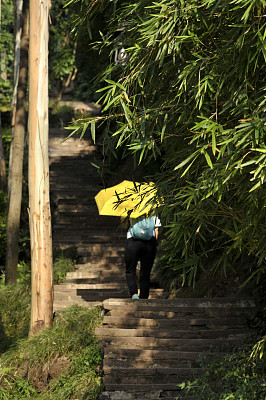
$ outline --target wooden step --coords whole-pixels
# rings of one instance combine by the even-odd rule
[[[85,270],[78,270],[67,273],[67,278],[70,279],[80,279],[78,278],[85,279],[91,279],[96,273],[98,277],[101,272],[99,269],[92,269],[91,271]],[[118,268],[111,269],[111,268],[104,272],[102,276],[106,276],[107,280],[109,277],[116,276],[120,274],[120,276],[124,278],[125,274],[124,273],[124,269],[120,269],[117,267]],[[103,267],[102,271],[103,271],[104,267]]]
[[[91,307],[102,306],[102,302],[101,300],[91,301],[87,301],[79,297],[71,298],[73,297],[67,298],[69,297],[64,297],[60,299],[55,298],[53,306],[53,309],[55,312],[68,307],[76,305],[84,307]]]
[[[221,353],[229,352],[241,342],[245,340],[249,331],[247,323],[248,318],[254,316],[257,308],[254,299],[238,299],[234,298],[210,299],[204,299],[156,299],[150,300],[108,299],[102,303],[106,313],[101,327],[96,328],[95,332],[104,351],[104,360],[103,364],[105,389],[111,399],[116,399],[116,394],[125,392],[129,399],[147,399],[146,394],[160,388],[159,392],[150,398],[176,398],[179,393],[184,400],[190,397],[178,390],[177,384],[199,376],[204,371],[200,367],[199,359],[202,352],[211,350],[216,358]]]
[[[56,213],[53,218],[53,244],[61,249],[76,246],[79,264],[74,272],[68,272],[63,284],[54,286],[54,311],[60,313],[60,309],[76,304],[85,307],[102,306],[105,313],[102,326],[95,330],[104,353],[103,366],[105,391],[100,395],[100,400],[174,400],[178,395],[184,400],[193,400],[176,385],[180,383],[198,376],[202,373],[199,360],[203,351],[213,352],[212,358],[229,350],[244,340],[248,331],[248,319],[253,317],[257,309],[253,299],[237,299],[233,298],[215,299],[164,299],[168,295],[161,289],[156,288],[159,282],[153,281],[150,300],[130,300],[125,279],[124,253],[125,243],[125,232],[121,230],[119,217],[99,216],[94,197],[103,187],[100,177],[91,163],[99,153],[91,139],[72,137],[66,141],[62,142],[68,135],[67,130],[50,130],[50,176],[51,196]]]
[[[165,328],[169,329],[174,328],[183,329],[185,328],[196,329],[200,328],[217,329],[218,326],[222,329],[227,329],[228,327],[241,328],[247,328],[247,319],[243,317],[227,318],[220,317],[220,318],[163,318],[135,318],[131,316],[127,318],[120,316],[111,316],[105,315],[103,321],[103,325],[108,325],[108,327],[120,327],[129,328],[146,327]]]
[[[139,368],[154,367],[158,367],[162,368],[167,367],[184,367],[188,368],[193,367],[199,367],[199,362],[200,352],[184,351],[155,350],[139,349],[123,349],[119,347],[109,346],[104,347],[104,366],[116,368],[125,367],[135,367]]]
[[[99,399],[102,400],[156,400],[160,399],[167,400],[177,400],[177,396],[182,396],[182,397],[178,397],[178,399],[185,400],[195,400],[195,398],[190,396],[185,396],[184,398],[182,394],[181,390],[171,391],[172,395],[172,397],[170,394],[166,396],[161,397],[161,392],[163,392],[158,390],[156,391],[151,391],[145,392],[139,391],[131,393],[127,391],[113,391],[107,392],[105,391],[101,393]]]
[[[112,309],[107,311],[109,316],[117,316],[124,317],[125,319],[133,317],[142,318],[154,318],[158,319],[163,318],[170,318],[168,319],[177,318],[182,318],[186,317],[195,318],[218,318],[221,314],[221,308],[215,307],[210,309],[206,308],[190,307],[185,307],[165,308],[158,311],[155,309],[149,310],[149,307],[134,306],[136,307],[120,307],[116,305],[112,307]],[[235,308],[233,309],[222,309],[222,315],[223,317],[242,316],[249,318],[253,318],[256,312],[256,308],[245,309],[241,308]]]
[[[164,384],[159,383],[155,384],[155,383],[134,384],[136,383],[131,384],[127,383],[118,385],[110,382],[111,383],[106,384],[105,386],[105,390],[108,391],[120,391],[128,393],[133,393],[140,392],[145,393],[158,392],[159,394],[163,391],[176,391],[177,389],[177,383],[162,383]],[[147,397],[143,399],[147,400]]]
[[[100,338],[110,337],[119,338],[131,338],[144,337],[163,338],[186,339],[214,339],[231,338],[232,336],[240,338],[245,334],[245,330],[232,328],[226,329],[217,329],[219,330],[210,329],[206,330],[201,328],[201,327],[196,330],[180,330],[178,325],[169,329],[157,329],[153,327],[141,327],[128,329],[118,328],[104,327],[96,328],[95,333]]]
[[[119,346],[124,349],[128,348],[135,349],[149,349],[154,350],[159,348],[163,349],[179,351],[193,351],[191,352],[205,351],[211,348],[215,347],[217,351],[224,352],[227,350],[231,350],[238,345],[241,338],[226,338],[214,339],[171,339],[148,337],[115,337],[111,336],[109,337],[105,336],[107,337],[102,338],[100,342],[102,347],[108,345]]]
[[[175,307],[194,307],[211,308],[215,307],[221,309],[231,307],[243,308],[256,306],[254,299],[243,298],[186,298],[184,299],[178,298],[174,299],[160,300],[155,301],[142,300],[141,307],[146,307],[158,309],[162,307],[166,309],[172,309]],[[133,306],[133,303],[128,300],[112,299],[107,299],[104,304],[105,309],[117,305],[122,306]],[[134,302],[134,307],[136,304]]]
[[[201,368],[167,368],[169,367],[161,368],[157,367],[153,368],[119,368],[114,370],[112,367],[104,367],[104,383],[106,387],[110,384],[122,385],[125,384],[136,384],[136,385],[149,383],[150,384],[155,384],[159,382],[162,385],[172,383],[177,385],[187,380],[193,380],[204,372]]]

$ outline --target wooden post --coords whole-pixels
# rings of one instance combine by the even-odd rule
[[[43,328],[52,326],[53,314],[53,278],[52,255],[51,216],[50,212],[49,189],[48,132],[48,24],[49,4],[48,0],[30,0],[30,40],[29,63],[30,72],[29,85],[29,210],[31,245],[32,289],[30,334],[33,334]]]

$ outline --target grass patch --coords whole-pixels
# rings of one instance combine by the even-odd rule
[[[0,364],[1,375],[0,384],[2,388],[0,395],[0,400],[29,399],[58,399],[94,400],[102,389],[101,380],[100,365],[102,358],[101,352],[93,333],[96,326],[100,325],[102,318],[100,308],[86,308],[73,306],[57,314],[52,328],[41,331],[38,335],[25,339],[20,340],[1,357]]]
[[[0,288],[0,353],[4,352],[8,347],[18,339],[28,335],[30,316],[30,290],[22,284],[5,286],[2,284]]]
[[[75,270],[75,263],[74,256],[70,255],[70,257],[67,257],[64,253],[60,253],[62,254],[57,255],[53,265],[53,270],[54,284],[60,284],[66,276],[67,272],[70,272]]]
[[[100,308],[86,308],[74,306],[56,313],[53,328],[41,331],[38,335],[28,338],[30,319],[30,287],[31,281],[30,265],[21,262],[18,267],[18,278],[17,285],[4,286],[4,275],[0,282],[0,354],[2,353],[0,360],[0,400],[19,400],[23,399],[32,400],[40,399],[57,400],[67,399],[86,400],[95,400],[102,389],[100,364],[102,359],[101,352],[93,332],[96,326],[100,325],[102,318]],[[55,253],[54,268],[54,280],[57,285],[65,278],[67,272],[75,270],[74,249],[67,253]]]
[[[19,339],[27,337],[28,335],[30,321],[31,283],[31,273],[29,264],[23,263],[23,262],[18,265],[18,276],[17,285],[4,285],[4,275],[1,276],[0,281],[0,354],[7,350],[11,345]],[[53,267],[54,279],[54,284],[60,284],[68,272],[75,270],[75,263],[73,259],[72,251],[68,258],[62,253],[56,255]]]
[[[22,262],[18,267],[18,280],[17,285],[4,286],[4,275],[0,281],[0,400],[35,400],[39,399],[56,400],[70,399],[81,400],[95,400],[102,389],[101,367],[102,355],[93,330],[102,322],[101,307],[87,308],[74,306],[56,313],[52,329],[45,329],[35,336],[28,337],[30,318],[30,266]],[[67,272],[75,270],[74,253],[72,249],[66,258],[66,253],[55,253],[54,270],[54,280],[58,285],[64,278]]]

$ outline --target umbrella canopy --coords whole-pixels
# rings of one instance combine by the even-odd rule
[[[104,215],[126,217],[131,210],[130,217],[135,218],[148,213],[153,206],[152,201],[153,198],[156,193],[156,189],[153,183],[147,184],[146,183],[142,184],[125,180],[117,185],[101,190],[95,197],[95,199],[98,209],[100,215]]]

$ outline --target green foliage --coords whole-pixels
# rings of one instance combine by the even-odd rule
[[[186,391],[188,395],[194,395],[197,400],[264,400],[266,393],[265,368],[266,368],[265,359],[253,350],[250,356],[251,349],[247,346],[244,348],[236,351],[232,354],[224,356],[219,356],[219,360],[215,359],[211,360],[211,356],[207,354],[205,359],[202,364],[206,371],[203,376],[192,382],[184,383],[180,386]],[[265,336],[263,340],[265,343]],[[254,348],[259,345],[258,343]]]
[[[86,16],[88,13],[87,2],[81,2],[77,5],[75,1],[71,2],[63,0],[52,2],[51,15],[51,20],[52,24],[50,29],[49,46],[49,82],[50,94],[55,97],[61,98],[62,95],[67,97],[71,96],[71,100],[76,99],[85,101],[95,101],[97,97],[95,88],[99,88],[95,82],[94,78],[99,73],[98,56],[98,52],[96,48],[92,46],[93,36],[100,40],[99,27],[104,29],[104,16],[100,15],[95,15],[94,20],[87,24]],[[78,14],[82,15],[82,23],[79,19]],[[75,28],[79,29],[77,36]],[[103,63],[107,65],[108,61]]]
[[[102,358],[100,350],[93,333],[96,326],[100,324],[102,319],[100,308],[86,308],[74,306],[58,313],[55,319],[53,327],[29,338],[19,340],[16,345],[3,355],[1,359],[1,389],[0,400],[9,400],[25,398],[30,399],[46,398],[55,400],[66,399],[95,400],[101,389],[101,380],[99,372],[99,365]]]
[[[13,343],[18,339],[28,335],[30,316],[30,291],[29,287],[24,280],[19,284],[15,285],[4,285],[4,279],[2,276],[2,283],[0,287],[0,353],[4,351]]]
[[[158,198],[164,201],[159,211],[165,227],[165,249],[164,264],[192,284],[207,264],[226,273],[228,267],[249,257],[250,263],[250,279],[259,278],[265,273],[266,244],[262,233],[265,229],[265,191],[264,186],[266,165],[265,134],[266,129],[265,104],[266,75],[265,66],[266,26],[264,1],[231,0],[231,2],[167,0],[152,3],[145,0],[132,3],[127,1],[117,2],[108,25],[109,31],[102,38],[102,48],[108,48],[111,56],[122,41],[127,53],[127,65],[115,64],[112,57],[110,66],[102,72],[101,81],[103,86],[100,90],[103,113],[97,120],[105,127],[103,139],[105,152],[115,154],[121,147],[124,158],[132,155],[138,163],[150,163],[154,158],[160,169],[159,173],[151,177],[158,187]],[[82,133],[86,127],[93,123],[93,118],[75,123],[73,133]],[[89,2],[87,10],[93,16],[102,2]],[[104,2],[111,7],[114,2]]]
[[[63,253],[61,255],[57,257],[53,265],[54,284],[60,284],[62,281],[66,276],[67,272],[70,272],[75,270],[75,265],[74,261],[70,258],[66,258]]]
[[[30,265],[21,261],[18,265],[18,274],[17,285],[4,285],[4,275],[1,276],[0,283],[0,353],[7,349],[19,339],[26,337],[28,335],[30,319],[30,302],[31,272]],[[60,284],[65,277],[67,272],[74,270],[74,257],[75,253],[73,249],[70,249],[69,251],[58,254],[55,251],[55,258],[53,267],[54,281],[55,284]]]
[[[52,2],[51,15],[51,22],[49,42],[49,65],[50,75],[49,73],[50,84],[52,84],[53,88],[58,85],[58,90],[62,90],[62,82],[68,78],[68,76],[73,74],[75,67],[75,52],[76,44],[74,38],[71,34],[70,16],[69,9],[63,7],[63,0]]]

